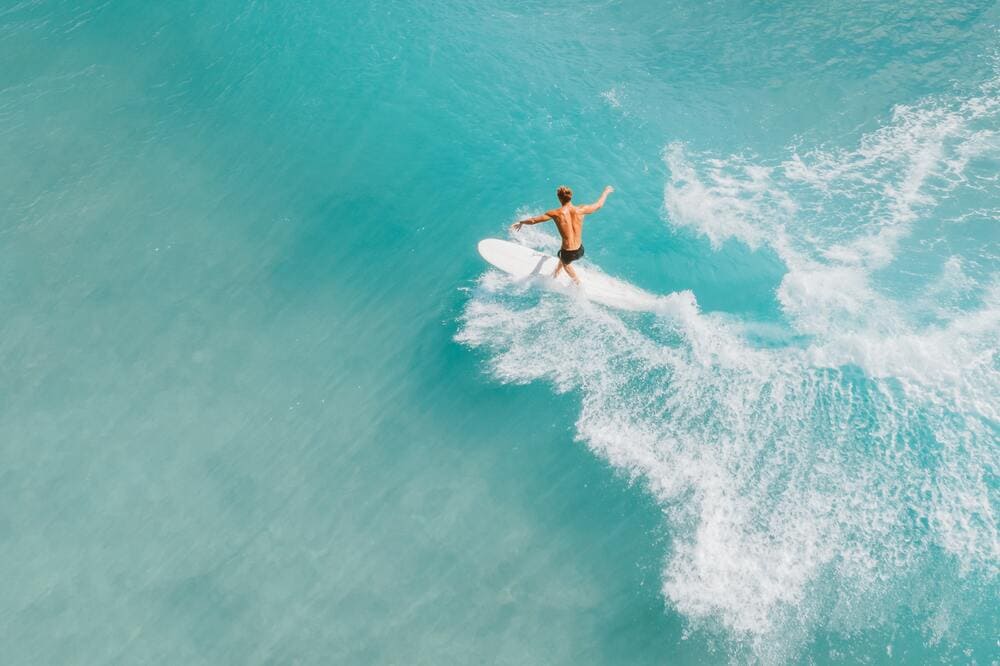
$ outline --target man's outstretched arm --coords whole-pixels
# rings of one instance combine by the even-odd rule
[[[609,185],[604,190],[599,199],[594,203],[578,207],[578,210],[585,215],[593,213],[602,208],[609,194],[614,192],[614,188]]]
[[[528,218],[518,221],[511,226],[511,230],[518,231],[524,225],[531,225],[546,221],[553,218],[553,211],[549,211],[541,215]]]

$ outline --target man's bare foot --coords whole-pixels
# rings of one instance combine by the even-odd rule
[[[562,264],[562,266],[573,281],[579,287],[580,282],[575,270],[568,264]]]

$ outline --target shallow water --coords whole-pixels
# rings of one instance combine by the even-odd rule
[[[15,1],[0,6],[0,289],[1,448],[0,557],[6,568],[0,630],[10,663],[789,663],[988,663],[998,657],[998,421],[1000,66],[995,3],[837,3],[829,8],[737,2],[453,3],[80,3]],[[623,312],[514,284],[478,259],[475,242],[548,205],[563,182],[589,200],[608,182],[618,190],[586,229],[588,265],[662,298],[646,312]],[[514,239],[552,249],[552,230],[536,227]]]

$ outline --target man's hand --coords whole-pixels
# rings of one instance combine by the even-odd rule
[[[602,208],[609,194],[614,192],[614,188],[609,185],[605,187],[603,192],[597,201],[593,203],[578,207],[577,210],[585,215],[591,214]]]
[[[510,227],[512,231],[519,231],[523,225],[532,225],[540,223],[550,219],[554,219],[555,211],[549,211],[540,215],[523,219],[515,223]]]

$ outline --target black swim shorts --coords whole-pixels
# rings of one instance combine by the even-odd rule
[[[562,263],[567,265],[583,257],[584,255],[584,247],[581,245],[580,247],[574,250],[570,250],[560,249],[558,255],[558,256]]]

